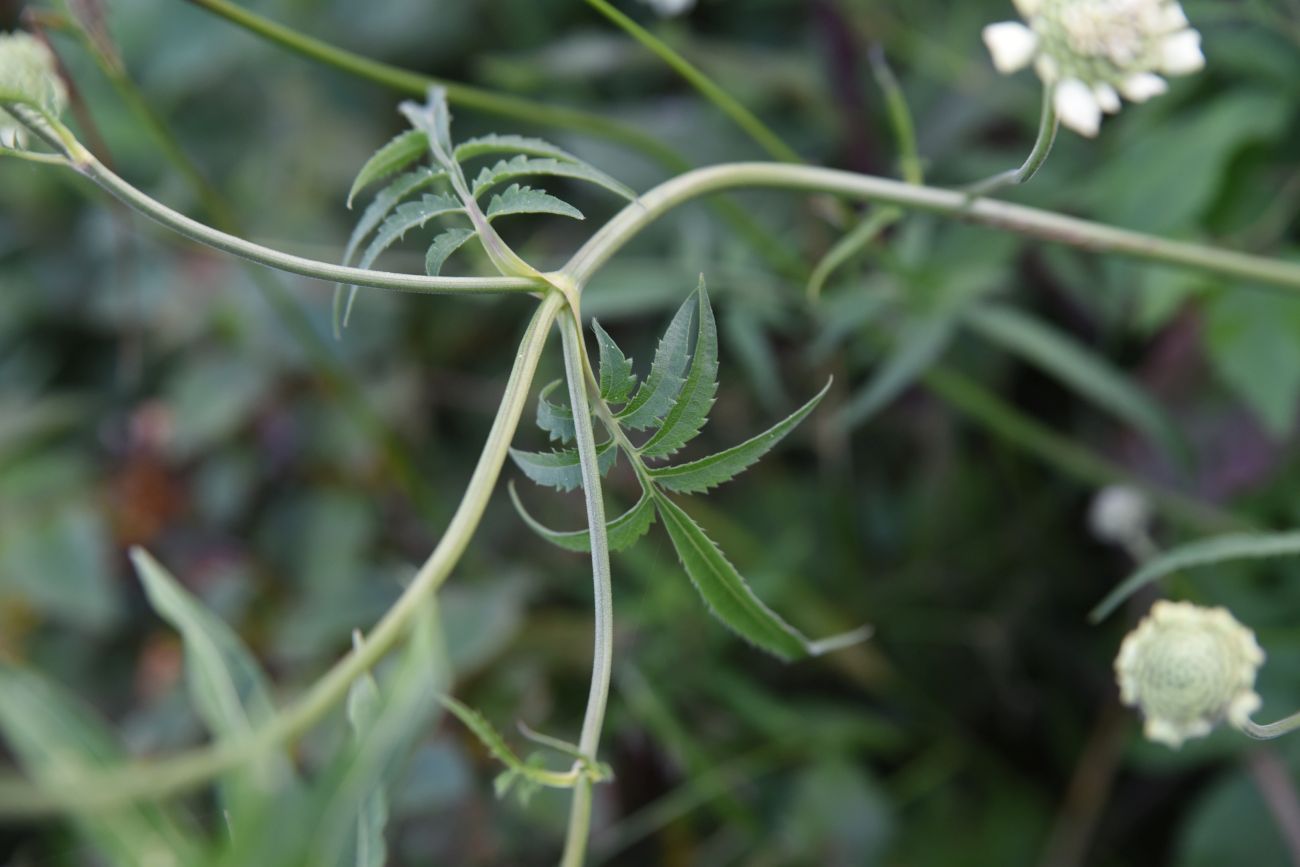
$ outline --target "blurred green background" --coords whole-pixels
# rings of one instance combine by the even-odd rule
[[[603,751],[618,779],[598,789],[592,863],[745,865],[1300,865],[1300,738],[1261,747],[1225,731],[1175,752],[1140,741],[1137,717],[1118,707],[1110,662],[1135,611],[1090,628],[1084,614],[1132,564],[1088,535],[1087,504],[1114,467],[1200,503],[1156,520],[1156,538],[1169,545],[1235,525],[1300,526],[1297,400],[1300,396],[1300,300],[1179,271],[1097,257],[927,217],[909,217],[831,280],[819,305],[805,301],[806,272],[857,219],[822,197],[763,193],[730,197],[798,255],[780,268],[703,202],[673,211],[602,271],[583,303],[643,365],[669,313],[705,273],[722,327],[722,393],[696,456],[759,432],[835,377],[833,392],[804,427],[755,470],[688,506],[772,607],[813,636],[872,622],[872,642],[819,660],[784,666],[747,647],[704,612],[660,528],[614,561],[618,667]],[[330,337],[329,286],[248,267],[173,237],[57,169],[0,163],[0,656],[29,663],[97,706],[136,754],[166,754],[202,739],[182,683],[180,642],[146,605],[124,551],[143,544],[247,639],[285,696],[296,695],[382,613],[444,528],[479,450],[530,307],[525,303],[363,293],[342,341]],[[1018,164],[1032,143],[1040,95],[1033,75],[997,77],[979,40],[982,25],[1014,16],[1010,0],[703,0],[688,16],[662,21],[638,2],[620,4],[765,120],[809,162],[897,176],[897,152],[867,49],[881,45],[913,111],[928,181],[955,186]],[[1138,230],[1300,258],[1300,8],[1291,0],[1185,3],[1203,38],[1209,67],[1146,106],[1127,107],[1091,142],[1064,132],[1041,175],[1009,198]],[[343,201],[363,159],[402,127],[396,93],[291,55],[181,0],[107,2],[102,35],[246,236],[282,249],[336,261],[356,216]],[[642,129],[699,164],[765,155],[711,104],[586,5],[570,0],[276,0],[247,6],[323,40],[414,70],[605,115]],[[513,721],[572,736],[580,724],[590,665],[590,572],[584,560],[535,540],[515,515],[502,488],[443,597],[458,694],[514,738]],[[395,790],[391,864],[551,864],[558,849],[567,799],[542,793],[526,808],[492,796],[493,761],[457,722],[446,718],[423,737]],[[1143,434],[953,314],[989,300],[1036,317],[1126,372],[1168,413],[1180,447]],[[86,143],[131,182],[187,214],[219,217],[75,39],[49,34],[77,89],[72,121]],[[1260,677],[1267,720],[1300,707],[1300,563],[1193,572],[1174,588],[1203,604],[1225,604],[1257,632],[1270,658]],[[546,135],[641,191],[668,177],[660,164],[610,141],[456,109],[457,137],[492,131]],[[929,374],[850,431],[835,421],[899,344],[941,321],[944,337]],[[528,220],[510,239],[537,266],[557,266],[619,204],[598,191],[557,183],[588,221]],[[0,863],[24,867],[102,863],[65,824],[0,826]],[[582,501],[521,486],[522,497],[552,526],[581,526]],[[62,5],[0,1],[0,28],[10,28]],[[415,240],[383,260],[392,270],[422,270]],[[616,471],[607,489],[614,506],[630,505],[636,482]],[[516,443],[538,449],[546,437],[525,425]],[[557,342],[538,384],[561,373]],[[299,748],[304,764],[329,741],[322,735]]]

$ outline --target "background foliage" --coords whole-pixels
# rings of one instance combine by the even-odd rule
[[[1298,864],[1297,741],[1261,748],[1223,733],[1174,753],[1138,741],[1135,718],[1117,708],[1109,668],[1124,622],[1088,627],[1083,616],[1130,565],[1087,535],[1086,505],[1106,473],[1077,448],[1217,508],[1210,521],[1160,520],[1158,538],[1174,543],[1230,522],[1276,528],[1300,524],[1295,426],[1300,385],[1300,301],[1163,269],[1099,258],[912,215],[828,282],[817,305],[804,300],[807,271],[854,221],[823,198],[761,193],[733,197],[796,250],[801,266],[776,269],[702,203],[673,212],[602,272],[583,303],[643,366],[664,323],[705,272],[719,320],[722,386],[711,423],[683,455],[705,455],[763,430],[836,378],[814,416],[761,465],[690,508],[774,609],[813,636],[874,623],[872,643],[787,667],[746,646],[702,612],[662,529],[614,560],[619,662],[604,753],[617,779],[597,788],[594,861],[688,864]],[[202,733],[185,692],[179,638],[149,607],[125,551],[144,544],[248,642],[283,696],[297,693],[383,611],[444,526],[493,411],[527,304],[362,294],[342,342],[331,340],[329,286],[254,271],[164,235],[67,176],[7,162],[0,180],[0,655],[32,663],[105,714],[135,753],[169,752]],[[913,112],[928,181],[955,186],[1019,163],[1032,139],[1039,97],[1033,76],[996,77],[978,40],[981,25],[1011,16],[1003,0],[705,0],[689,18],[659,23],[639,6],[625,6],[763,119],[810,162],[896,176],[898,158],[866,49],[882,44]],[[1125,226],[1282,256],[1300,256],[1300,9],[1286,0],[1184,4],[1204,36],[1209,68],[1146,107],[1125,109],[1094,143],[1063,135],[1042,173],[1012,198]],[[179,0],[109,3],[107,29],[135,81],[251,238],[325,259],[338,259],[356,215],[343,206],[356,167],[403,126],[395,94],[287,54]],[[648,130],[700,163],[763,156],[753,142],[659,62],[581,3],[541,0],[358,3],[354,0],[278,0],[249,7],[359,53],[449,78],[596,111]],[[526,533],[503,489],[441,601],[456,692],[516,740],[512,719],[553,733],[578,730],[590,652],[588,566]],[[493,798],[494,761],[453,718],[425,731],[392,795],[391,863],[549,864],[563,827],[563,799],[541,791],[527,808]],[[1270,719],[1300,705],[1300,567],[1283,562],[1195,573],[1177,589],[1203,602],[1229,604],[1270,652],[1261,688]],[[188,214],[206,205],[75,42],[54,36],[98,134],[84,139],[121,174]],[[1059,373],[1013,343],[968,311],[991,300],[1033,317],[1120,368],[1154,398],[1168,420],[1145,428]],[[457,133],[541,132],[639,191],[665,177],[659,165],[611,143],[457,110]],[[511,241],[531,263],[556,266],[619,203],[597,190],[559,183],[588,221],[542,220]],[[85,838],[46,823],[0,828],[0,861],[16,865],[93,864]],[[891,361],[906,368],[897,396],[853,428],[841,423],[874,373]],[[527,488],[528,508],[552,527],[581,526],[581,501]],[[300,762],[327,755],[345,730],[341,718],[301,746]],[[607,483],[613,509],[631,506],[639,490],[624,466]],[[385,254],[393,270],[422,270],[421,246]],[[1044,428],[977,409],[993,398]],[[25,4],[0,3],[0,28],[13,27]],[[516,446],[542,449],[546,435],[523,428]],[[560,373],[557,342],[538,380]]]

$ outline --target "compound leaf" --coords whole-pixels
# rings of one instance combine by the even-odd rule
[[[629,547],[648,531],[655,521],[655,510],[652,495],[644,492],[639,501],[626,512],[607,522],[608,545],[611,551],[620,551]],[[590,535],[587,529],[572,531],[555,531],[541,524],[525,509],[512,484],[509,488],[510,496],[522,520],[535,532],[544,539],[564,549],[577,552],[590,552]]]
[[[667,412],[659,429],[640,449],[642,455],[651,459],[670,456],[697,435],[705,423],[717,393],[718,353],[716,324],[702,276],[696,291],[698,303],[697,333],[690,369],[677,397]]]
[[[693,295],[685,301],[673,318],[658,345],[650,372],[631,400],[615,417],[625,426],[637,430],[643,430],[657,423],[670,409],[684,382],[683,375],[689,360],[688,348],[689,330],[696,301]]]
[[[734,447],[698,460],[678,465],[648,469],[649,475],[660,487],[680,493],[695,493],[704,491],[728,481],[754,464],[777,444],[811,413],[829,390],[831,384],[829,381],[818,394],[789,416],[762,433]]]

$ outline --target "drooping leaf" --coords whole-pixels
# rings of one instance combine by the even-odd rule
[[[1300,554],[1300,530],[1282,533],[1251,533],[1233,534],[1203,539],[1166,551],[1150,560],[1124,580],[1095,607],[1088,617],[1094,624],[1105,618],[1127,599],[1144,586],[1169,574],[1185,569],[1235,560],[1272,558]]]
[[[859,426],[913,384],[939,357],[947,347],[953,334],[953,322],[947,315],[911,321],[902,330],[891,353],[877,369],[869,381],[846,405],[841,412],[842,423],[849,426]]]
[[[600,186],[629,200],[636,198],[633,191],[610,176],[585,163],[576,161],[529,157],[522,154],[512,158],[502,160],[480,170],[472,185],[472,195],[476,198],[497,184],[519,178],[542,175],[583,180]]]
[[[550,393],[563,384],[563,380],[556,380],[544,387],[539,395],[536,421],[539,427],[546,432],[551,440],[562,442],[571,442],[575,437],[575,429],[573,412],[569,406],[554,404],[547,399]]]
[[[506,743],[504,739],[493,725],[479,712],[449,695],[439,697],[444,707],[460,720],[489,752],[494,757],[509,769],[521,772],[525,770],[525,764]]]
[[[616,404],[626,401],[635,385],[636,377],[632,372],[632,361],[625,356],[609,334],[596,321],[592,320],[592,328],[597,337],[599,352],[599,385],[601,398],[609,403]]]
[[[47,786],[67,786],[86,776],[120,765],[126,756],[105,727],[81,703],[35,673],[6,663],[0,663],[0,729],[15,757],[35,782]],[[168,864],[201,864],[196,829],[183,827],[170,812],[160,807],[142,803],[91,813],[77,819],[77,826],[92,843],[97,854],[116,867],[130,867],[157,862],[160,856],[169,858]]]
[[[401,170],[428,152],[428,138],[424,132],[417,130],[408,130],[396,136],[372,155],[362,167],[352,185],[347,200],[349,209],[358,192],[373,183]]]
[[[510,449],[511,456],[523,472],[537,484],[553,487],[563,491],[571,491],[581,486],[582,482],[578,453],[574,448],[555,452],[530,452]],[[604,443],[598,445],[596,450],[599,472],[604,476],[614,464],[618,451],[612,438]]]
[[[581,161],[578,157],[542,139],[515,135],[505,135],[492,134],[469,139],[456,146],[453,156],[458,163],[488,154],[507,153],[549,158],[577,163]]]
[[[541,213],[554,214],[580,220],[585,219],[580,211],[567,203],[541,190],[512,183],[503,193],[493,195],[485,214],[490,221],[507,215]]]
[[[734,447],[698,460],[683,464],[649,469],[649,475],[660,487],[680,493],[695,493],[704,491],[728,481],[755,463],[778,443],[809,415],[830,389],[829,381],[821,391],[791,415],[762,433]]]
[[[1053,375],[1104,410],[1137,429],[1173,453],[1182,452],[1181,439],[1173,425],[1150,397],[1144,393],[1118,369],[1068,336],[1035,318],[1023,314],[1010,307],[983,305],[967,311],[966,320],[978,333]]]
[[[653,499],[649,493],[644,493],[639,501],[630,509],[607,523],[608,546],[611,551],[620,551],[629,547],[648,531],[654,522],[655,514]],[[587,529],[572,531],[555,531],[541,524],[525,509],[512,483],[508,491],[520,516],[531,529],[544,539],[564,549],[577,552],[590,552],[590,535]]]
[[[696,291],[698,301],[696,339],[689,371],[676,399],[665,415],[659,429],[640,449],[642,456],[650,458],[660,458],[670,456],[697,435],[706,422],[717,392],[718,353],[716,324],[702,276]]]
[[[684,382],[683,374],[689,361],[688,346],[690,324],[697,302],[693,294],[682,304],[659,342],[650,372],[629,402],[616,416],[621,424],[632,429],[643,430],[657,423],[670,409]]]
[[[826,652],[864,639],[868,632],[861,630],[813,643],[778,616],[754,595],[748,584],[717,546],[683,510],[663,494],[654,494],[658,511],[685,570],[711,612],[728,627],[755,646],[786,660]]]
[[[448,229],[436,236],[428,249],[426,256],[426,273],[430,276],[438,276],[446,259],[477,233],[471,229],[457,227]]]

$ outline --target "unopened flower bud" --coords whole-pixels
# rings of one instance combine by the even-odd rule
[[[28,103],[56,117],[63,111],[67,101],[66,87],[58,75],[55,59],[46,45],[26,32],[19,31],[11,33],[0,33],[0,100]],[[6,111],[0,108],[0,144],[9,147],[23,147],[26,142],[26,129]]]

